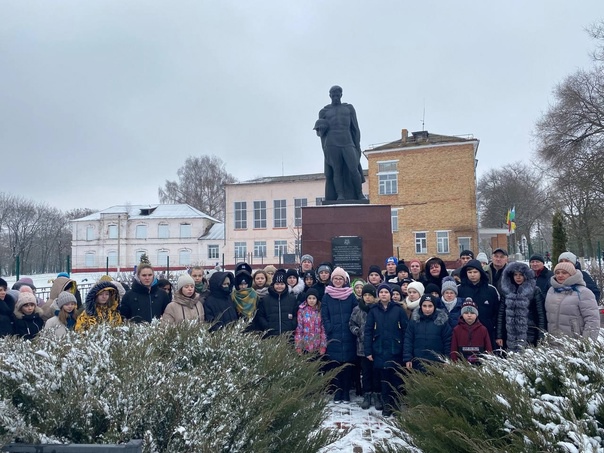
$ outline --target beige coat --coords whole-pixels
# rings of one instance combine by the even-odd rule
[[[197,292],[193,298],[188,298],[178,293],[176,293],[172,302],[168,304],[161,318],[162,323],[176,324],[185,320],[189,320],[204,321],[204,309]]]
[[[67,327],[59,320],[58,316],[54,316],[45,322],[44,329],[52,332],[56,338],[61,338],[66,335],[67,331]]]

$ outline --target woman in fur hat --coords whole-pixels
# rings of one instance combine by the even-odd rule
[[[497,335],[496,344],[502,348],[506,342],[508,350],[516,352],[520,351],[528,345],[536,346],[546,328],[546,320],[543,295],[537,286],[534,272],[525,264],[521,262],[514,262],[507,265],[504,269],[501,280],[502,300],[499,307],[497,323]]]
[[[176,289],[172,302],[169,303],[161,318],[162,324],[174,324],[186,321],[196,321],[200,322],[204,321],[204,309],[201,300],[200,294],[196,292],[195,281],[188,273],[183,273],[179,278],[177,282]]]
[[[87,295],[85,302],[85,310],[78,317],[76,322],[75,331],[80,332],[87,330],[93,326],[102,323],[108,323],[113,326],[122,325],[122,318],[118,310],[119,302],[119,294],[117,288],[113,283],[106,281],[101,281],[91,288]]]

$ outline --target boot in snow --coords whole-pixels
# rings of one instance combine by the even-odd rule
[[[368,392],[366,392],[364,396],[364,398],[360,406],[363,409],[369,409],[372,403],[372,393]]]
[[[382,399],[381,394],[377,393],[374,393],[374,403],[375,409],[379,411],[383,410],[383,403]]]

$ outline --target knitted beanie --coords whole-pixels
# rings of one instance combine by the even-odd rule
[[[474,259],[475,258],[474,253],[470,250],[462,250],[460,254],[460,258],[464,256],[468,256],[472,259]]]
[[[544,260],[543,256],[542,256],[538,254],[534,254],[529,258],[529,262],[532,261],[539,261],[545,264],[545,260]]]
[[[186,285],[195,285],[195,283],[192,277],[187,273],[182,273],[178,279],[177,284],[177,292],[178,292]]]
[[[454,292],[456,296],[458,295],[458,291],[457,284],[454,278],[452,277],[446,277],[442,279],[441,290],[441,296],[446,290],[450,290]]]
[[[351,288],[355,288],[360,285],[360,286],[364,286],[366,282],[359,278],[358,278],[354,280],[351,286],[353,287]]]
[[[33,294],[33,290],[30,286],[26,285],[24,285],[20,287],[19,290],[20,293],[26,293]]]
[[[440,294],[440,290],[436,284],[434,283],[428,283],[425,287],[424,293],[429,294],[435,293]]]
[[[21,309],[25,304],[32,303],[37,306],[37,301],[35,296],[34,296],[33,292],[20,292],[18,300],[15,308],[17,311]]]
[[[384,289],[388,291],[391,296],[392,296],[392,288],[390,284],[386,283],[381,283],[377,288],[377,293],[379,296],[379,292]]]
[[[398,259],[396,257],[392,256],[386,259],[386,264],[392,264],[390,263],[397,265],[398,263]]]
[[[481,252],[477,255],[476,259],[482,264],[488,264],[488,259],[487,255],[483,252]]]
[[[343,277],[345,281],[348,281],[349,279],[349,275],[340,267],[336,267],[332,272],[330,278],[332,281],[334,276],[338,276]]]
[[[364,285],[362,291],[362,295],[366,294],[370,294],[374,297],[376,297],[376,288],[371,284],[369,283]]]
[[[436,306],[435,302],[434,297],[428,294],[426,294],[422,296],[420,300],[420,306],[423,305],[424,302],[427,301],[431,302],[434,306]]]
[[[317,269],[316,274],[317,272],[317,276],[321,271],[326,271],[330,273],[332,271],[330,266],[324,263],[322,263]]]
[[[397,284],[390,284],[391,288],[391,293],[398,292],[401,297],[402,300],[404,297],[401,287]]]
[[[558,261],[565,259],[569,261],[574,265],[576,264],[577,260],[577,259],[576,255],[571,252],[569,252],[567,251],[560,254]]]
[[[56,299],[55,302],[58,308],[60,309],[66,304],[71,302],[77,305],[77,301],[74,295],[71,293],[67,291],[62,291]]]
[[[243,269],[242,268],[235,276],[235,286],[237,290],[238,287],[243,281],[247,282],[249,288],[250,287],[252,286],[253,280],[251,275],[247,270]]]
[[[272,281],[272,286],[276,283],[281,283],[286,284],[287,277],[286,276],[286,271],[282,269],[279,269],[274,273]]]
[[[370,265],[368,272],[368,276],[372,273],[376,273],[380,275],[381,280],[383,281],[383,275],[379,266],[375,265]]]
[[[407,290],[411,289],[415,289],[422,297],[424,295],[425,289],[424,285],[420,282],[414,281],[408,285]]]
[[[0,279],[0,287],[3,287],[6,291],[8,287],[7,281],[1,278]]]
[[[314,295],[319,301],[319,294],[317,289],[313,288],[309,288],[304,294],[305,300],[309,297],[307,296]]]
[[[399,262],[397,265],[396,270],[397,274],[402,271],[409,273],[409,270],[407,266],[404,262]]]
[[[299,275],[296,269],[288,269],[286,272],[286,276],[288,279],[291,275],[291,277],[296,277],[296,279],[299,279]]]
[[[462,305],[461,314],[468,313],[473,313],[478,316],[478,310],[477,306],[470,297],[466,298]]]
[[[312,265],[314,262],[314,260],[312,256],[308,254],[306,254],[301,257],[300,262],[306,261],[310,261]]]
[[[235,276],[239,271],[244,270],[248,272],[251,275],[253,271],[251,267],[248,263],[244,262],[241,262],[237,264],[234,271]]]
[[[575,275],[577,271],[576,270],[573,264],[569,262],[561,262],[556,265],[554,269],[554,273],[558,270],[565,270],[570,276]]]

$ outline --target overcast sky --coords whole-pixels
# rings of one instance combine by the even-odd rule
[[[514,161],[529,159],[533,151],[532,132],[535,122],[552,100],[552,89],[573,71],[590,65],[589,53],[595,46],[583,29],[604,17],[604,0],[461,1],[257,0],[186,1],[0,0],[0,143],[2,168],[0,191],[17,194],[64,210],[80,207],[99,209],[122,203],[157,203],[157,188],[176,178],[176,171],[190,155],[216,154],[225,161],[227,170],[241,181],[260,176],[322,172],[323,164],[320,143],[312,128],[320,108],[329,103],[328,90],[334,83],[343,86],[343,101],[355,105],[360,125],[362,148],[400,138],[400,129],[421,130],[425,104],[425,130],[448,135],[472,134],[480,140],[478,174]],[[432,178],[445,182],[447,175],[432,175],[430,169],[418,168]]]

